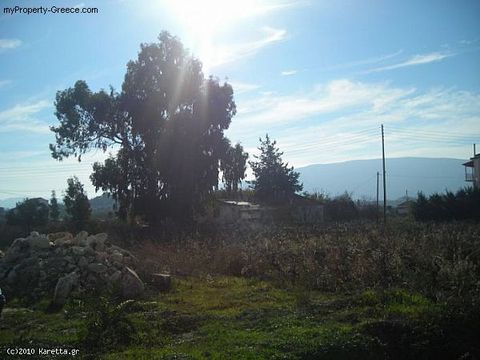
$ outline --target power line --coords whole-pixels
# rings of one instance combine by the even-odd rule
[[[90,166],[94,164],[96,162],[87,162],[69,163],[69,164],[58,162],[51,162],[53,163],[43,165],[31,166],[26,165],[22,166],[0,167],[0,170],[19,170],[24,169],[39,168],[43,168],[46,166],[70,167],[81,167]]]
[[[302,147],[291,150],[287,150],[289,154],[301,152],[311,150],[328,151],[332,150],[336,150],[340,147],[350,145],[354,145],[367,143],[375,141],[375,139],[371,137],[366,138],[360,138],[352,141],[352,140],[347,139],[343,141],[339,141],[333,144],[328,145],[318,144],[307,145]]]
[[[0,174],[0,179],[18,178],[39,177],[45,178],[46,177],[72,176],[75,175],[80,176],[84,176],[89,175],[93,172],[91,170],[73,171],[61,171],[53,170],[49,171],[47,170],[42,172],[20,173],[14,173]]]
[[[435,179],[462,179],[464,178],[463,174],[456,177],[450,176],[419,176],[413,175],[415,176],[405,175],[399,175],[389,174],[389,177],[402,178],[412,178]]]
[[[421,132],[443,136],[454,136],[465,137],[469,137],[473,136],[476,137],[480,136],[479,134],[472,134],[471,132],[465,133],[458,132],[454,131],[450,131],[446,132],[442,131],[426,129],[425,130],[419,129],[401,127],[397,125],[393,124],[389,124],[388,128],[397,131],[402,131]]]
[[[411,133],[386,133],[390,135],[389,138],[393,141],[412,142],[416,143],[420,142],[435,143],[439,143],[465,146],[463,145],[469,144],[475,141],[475,138],[464,139],[456,138],[458,139],[435,137],[426,135]]]

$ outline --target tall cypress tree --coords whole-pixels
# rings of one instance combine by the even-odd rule
[[[265,140],[260,139],[260,156],[253,156],[258,160],[249,162],[249,163],[255,175],[255,180],[251,182],[252,186],[255,191],[255,195],[258,200],[267,203],[281,203],[287,201],[292,198],[295,193],[303,189],[303,185],[299,183],[299,173],[294,171],[294,167],[289,167],[288,163],[284,163],[282,159],[283,154],[276,145],[276,141],[272,142],[267,134]]]
[[[52,190],[52,193],[49,206],[49,216],[51,221],[58,221],[59,219],[60,212],[59,209],[58,201],[56,197],[56,194],[54,190]]]

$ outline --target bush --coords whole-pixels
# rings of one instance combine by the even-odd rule
[[[413,207],[413,213],[416,220],[421,221],[435,221],[437,222],[459,220],[469,220],[480,221],[480,188],[466,188],[454,193],[448,191],[442,195],[436,193],[427,198],[423,193],[418,193],[418,198]]]
[[[98,296],[93,295],[83,299],[76,305],[70,305],[70,311],[81,311],[85,313],[87,321],[86,326],[83,332],[80,336],[87,351],[95,353],[111,350],[117,350],[131,344],[134,340],[136,335],[136,331],[132,321],[127,317],[136,302],[132,300],[120,301],[114,290],[110,290],[105,293]]]

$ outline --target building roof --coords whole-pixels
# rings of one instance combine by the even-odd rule
[[[407,200],[405,201],[404,201],[398,204],[397,207],[398,208],[408,207],[415,203],[415,201],[413,200]]]
[[[479,159],[480,159],[480,153],[478,154],[477,154],[470,158],[470,160],[463,164],[464,166],[469,167],[474,167],[474,161],[472,160]]]
[[[304,196],[296,194],[295,193],[292,199],[292,203],[296,205],[313,205],[317,206],[319,205],[323,205],[320,201]]]
[[[232,200],[218,199],[218,201],[225,205],[235,206],[244,209],[259,209],[260,207],[260,205],[251,203],[246,201],[238,201]]]

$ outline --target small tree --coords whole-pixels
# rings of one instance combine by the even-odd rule
[[[50,220],[55,222],[59,220],[59,216],[60,214],[59,208],[58,201],[56,197],[56,193],[53,189],[50,201],[49,210],[49,214]]]
[[[84,228],[90,218],[91,210],[89,201],[85,192],[83,186],[76,176],[68,179],[67,182],[68,186],[64,198],[65,209],[71,224],[76,230],[80,230]]]
[[[229,144],[224,157],[221,161],[220,168],[223,174],[223,179],[227,193],[230,194],[232,193],[235,194],[238,192],[238,187],[241,182],[245,177],[246,167],[247,160],[249,155],[244,150],[240,143],[238,143],[233,147]]]
[[[46,225],[48,221],[49,210],[45,200],[37,198],[33,199],[26,199],[22,202],[17,203],[16,207],[7,212],[7,224],[11,225],[15,225],[22,226],[25,232],[29,234],[33,227]]]
[[[288,167],[288,163],[283,163],[281,156],[284,154],[276,146],[276,141],[272,142],[267,134],[265,140],[260,139],[260,147],[258,148],[261,152],[259,156],[253,156],[258,160],[249,162],[255,176],[255,180],[251,182],[252,186],[255,191],[255,196],[261,201],[269,203],[279,203],[288,200],[297,192],[302,190],[303,185],[299,183],[299,173],[294,171],[294,167]]]

